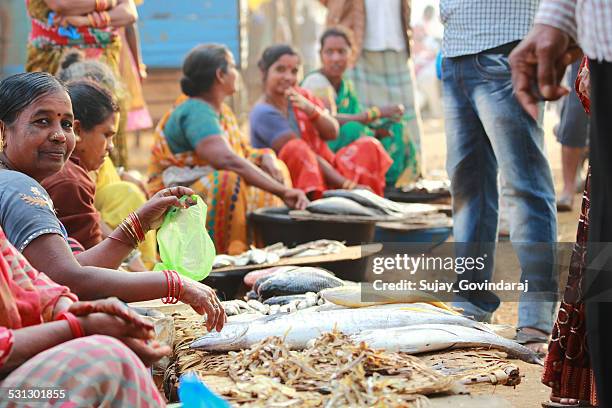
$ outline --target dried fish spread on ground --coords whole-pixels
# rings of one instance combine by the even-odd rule
[[[300,392],[316,392],[322,394],[323,405],[332,407],[339,406],[363,407],[378,406],[425,406],[423,395],[451,391],[455,385],[453,379],[432,370],[417,358],[412,356],[389,353],[371,349],[365,343],[355,344],[344,334],[337,332],[324,334],[316,340],[312,347],[300,352],[290,350],[281,337],[271,337],[243,351],[230,354],[230,360],[220,367],[220,371],[227,372],[236,383],[255,384],[258,378],[265,377],[273,379]]]
[[[521,381],[518,367],[501,358],[498,352],[483,350],[464,350],[426,355],[419,359],[403,353],[379,353],[368,350],[356,365],[364,368],[363,372],[351,371],[352,375],[338,376],[332,381],[322,381],[336,373],[343,373],[348,364],[348,357],[359,351],[361,346],[344,342],[346,335],[322,336],[315,347],[301,352],[291,352],[277,339],[275,345],[270,346],[270,340],[258,344],[247,350],[231,355],[198,351],[188,348],[191,342],[205,332],[201,317],[190,310],[174,315],[176,331],[175,362],[168,370],[164,383],[167,396],[176,401],[176,389],[180,375],[191,370],[199,374],[215,392],[222,394],[237,406],[262,407],[298,407],[351,406],[359,404],[345,402],[357,390],[360,396],[375,392],[390,392],[390,396],[379,396],[379,403],[371,406],[384,406],[425,407],[429,404],[422,395],[449,388],[453,380],[465,384],[488,383],[510,385],[516,385]],[[309,376],[314,369],[307,370],[293,368],[283,372],[285,377],[291,376],[291,386],[274,379],[269,374],[281,366],[290,365],[295,360],[300,365],[316,366],[317,376]],[[321,384],[321,391],[300,391],[296,386],[301,383],[308,390]],[[234,378],[246,377],[251,380],[234,382],[228,375],[231,368]],[[397,390],[411,391],[398,397]],[[392,368],[388,373],[384,373],[385,365]],[[270,361],[275,354],[282,357]],[[263,344],[269,344],[265,351]],[[328,394],[322,394],[327,387]],[[303,379],[296,377],[297,372]]]

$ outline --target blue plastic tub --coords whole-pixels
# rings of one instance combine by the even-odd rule
[[[431,243],[431,249],[432,249],[447,241],[452,234],[452,227],[436,227],[411,230],[402,230],[392,229],[376,226],[374,238],[375,242],[423,243]]]

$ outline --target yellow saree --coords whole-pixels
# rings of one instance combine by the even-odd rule
[[[283,206],[282,200],[272,194],[248,185],[234,172],[222,170],[214,170],[187,185],[204,199],[208,207],[207,222],[206,226],[215,244],[217,254],[238,254],[248,249],[247,214],[257,208]],[[169,110],[163,117],[155,130],[151,161],[148,170],[149,181],[148,186],[150,193],[154,193],[165,187],[163,175],[167,169],[184,169],[186,173],[192,168],[198,166],[204,167],[209,165],[192,151],[175,154],[170,150],[164,135],[164,127],[173,110]],[[257,165],[260,164],[262,156],[266,154],[275,154],[269,149],[254,149],[240,130],[236,117],[227,105],[223,105],[219,120],[221,127],[225,132],[224,136],[235,153]],[[277,165],[283,173],[286,185],[290,186],[290,176],[285,164],[278,160]],[[177,101],[175,107],[188,99],[182,95]]]

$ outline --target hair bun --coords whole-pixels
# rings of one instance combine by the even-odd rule
[[[67,68],[75,63],[84,61],[85,57],[82,51],[76,49],[72,49],[65,54],[60,63],[60,68],[63,70],[67,69]]]
[[[191,97],[196,96],[201,92],[199,92],[197,84],[190,78],[184,75],[181,79],[180,83],[181,87],[183,93]]]

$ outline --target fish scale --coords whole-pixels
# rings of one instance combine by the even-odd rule
[[[234,322],[226,324],[221,332],[211,332],[199,338],[191,344],[192,348],[210,351],[227,351],[244,349],[270,336],[283,336],[287,345],[294,349],[302,349],[306,347],[309,341],[323,333],[330,332],[336,329],[348,335],[358,333],[365,330],[386,329],[432,323],[454,325],[476,328],[485,332],[490,331],[485,325],[462,316],[413,310],[401,310],[398,305],[393,305],[399,307],[370,307],[355,309],[340,309],[320,311],[314,311],[306,310],[293,313],[283,313],[256,319],[246,322]]]
[[[342,286],[345,282],[326,271],[318,268],[308,267],[303,267],[292,270],[281,272],[266,276],[263,281],[259,280],[254,284],[254,289],[263,300],[271,297],[301,294],[308,292],[318,292],[327,288]]]

